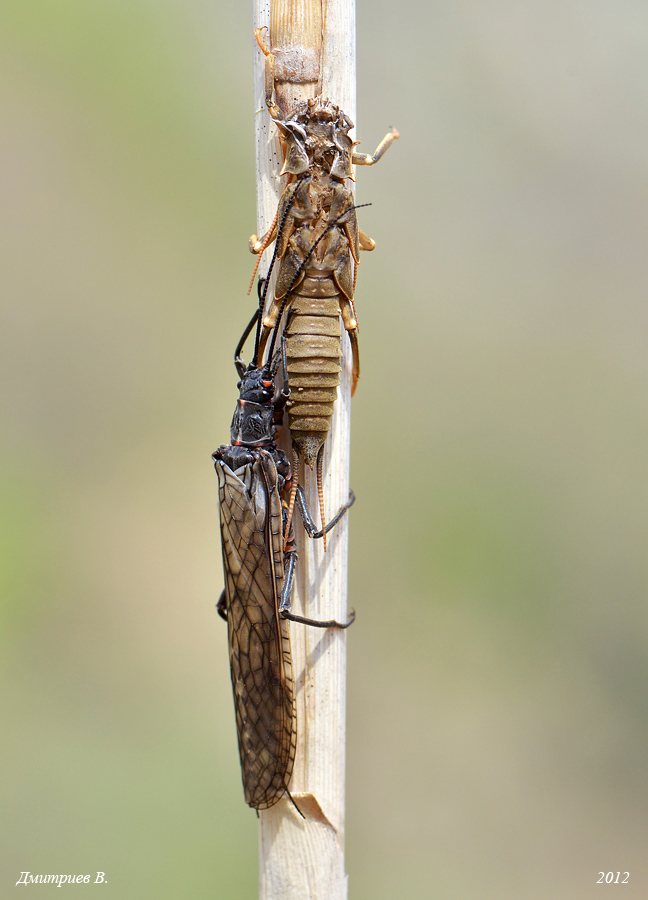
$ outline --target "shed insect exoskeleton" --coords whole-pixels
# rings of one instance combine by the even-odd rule
[[[399,134],[392,128],[372,155],[355,152],[355,143],[348,134],[354,124],[342,110],[328,100],[317,98],[297,103],[285,119],[273,99],[273,55],[263,44],[260,29],[256,31],[257,40],[266,57],[266,105],[279,130],[284,152],[284,164],[280,174],[291,178],[281,197],[274,224],[263,238],[250,237],[250,251],[260,254],[275,240],[275,256],[280,262],[272,303],[264,316],[260,339],[259,359],[273,330],[280,326],[279,312],[286,307],[292,312],[286,331],[286,355],[290,397],[288,408],[293,450],[293,492],[296,488],[299,458],[312,469],[316,467],[321,520],[325,521],[322,481],[323,448],[330,426],[340,378],[341,337],[340,317],[351,342],[354,393],[360,373],[357,320],[353,301],[359,250],[373,250],[376,244],[358,228],[353,195],[344,183],[347,178],[354,180],[352,164],[369,165],[376,163]]]

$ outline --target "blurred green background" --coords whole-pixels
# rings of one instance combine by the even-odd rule
[[[358,0],[359,137],[370,151],[393,122],[403,136],[377,168],[357,173],[362,227],[379,245],[363,259],[358,281],[363,377],[354,401],[352,482],[359,499],[351,515],[351,597],[359,618],[349,639],[348,860],[351,900],[506,898],[579,900],[618,890],[633,900],[648,895],[647,413],[646,378],[648,7],[638,0],[508,0],[397,4]],[[248,5],[195,0],[5,0],[0,7],[2,340],[2,535],[3,797],[1,897],[9,896],[21,873],[106,873],[107,885],[79,888],[109,898],[252,898],[256,892],[256,818],[242,800],[224,630],[213,608],[222,584],[213,449],[226,439],[236,394],[231,352],[253,303],[244,296],[253,264],[245,242],[255,227],[251,14]],[[595,885],[600,871],[631,872],[624,887]]]

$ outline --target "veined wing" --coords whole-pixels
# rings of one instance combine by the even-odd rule
[[[288,623],[277,615],[283,580],[283,545],[281,504],[277,488],[277,473],[272,457],[267,451],[257,451],[254,463],[244,468],[243,480],[222,461],[215,463],[219,481],[220,512],[231,669],[240,756],[246,802],[256,809],[268,808],[278,801],[286,790],[292,771],[296,746],[293,679],[291,662]]]

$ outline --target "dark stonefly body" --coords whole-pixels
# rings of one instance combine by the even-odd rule
[[[212,456],[219,481],[220,518],[225,586],[218,608],[228,623],[229,653],[240,757],[246,803],[257,809],[269,808],[285,793],[292,773],[296,745],[294,692],[288,622],[278,614],[284,579],[284,527],[281,494],[291,470],[284,453],[276,447],[273,434],[273,380],[260,369],[249,369],[239,383],[240,394],[231,427],[231,444],[219,447]]]
[[[272,807],[288,790],[295,757],[296,739],[295,701],[288,620],[321,627],[348,627],[335,621],[319,622],[292,614],[290,600],[296,555],[293,530],[287,524],[287,506],[282,496],[291,480],[291,467],[285,454],[276,446],[274,435],[286,401],[287,391],[275,394],[273,371],[249,365],[239,381],[239,396],[231,427],[231,443],[222,445],[212,455],[219,482],[220,519],[225,587],[217,608],[228,624],[229,655],[245,801],[257,810]],[[300,489],[296,502],[309,537],[323,537],[313,526]],[[354,501],[353,494],[326,528],[331,529]]]

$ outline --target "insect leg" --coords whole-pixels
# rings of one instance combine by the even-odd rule
[[[291,307],[288,311],[281,339],[281,347],[280,351],[276,352],[272,364],[272,372],[274,380],[278,380],[277,376],[280,372],[282,383],[281,389],[277,388],[275,404],[280,403],[283,408],[290,396],[290,392],[287,368],[287,358],[286,354],[287,332],[288,325],[295,312]]]
[[[358,325],[352,300],[341,294],[340,299],[340,309],[344,326],[350,340],[352,352],[352,384],[351,395],[354,395],[360,375],[360,364],[358,338]]]
[[[359,243],[360,249],[366,251],[371,251],[375,249],[376,244],[374,240],[367,235],[360,229],[358,229]]]
[[[261,238],[254,234],[250,236],[248,244],[250,252],[254,254],[260,254],[276,239],[277,233],[277,217],[276,215],[271,227],[265,235]]]
[[[355,611],[351,610],[349,617],[346,623],[340,623],[335,620],[319,621],[297,615],[291,612],[291,596],[292,592],[295,566],[297,559],[297,553],[293,550],[285,553],[284,581],[279,609],[279,615],[283,618],[298,623],[320,628],[334,628],[345,629],[351,625],[355,619]]]
[[[274,57],[271,51],[264,45],[261,33],[268,28],[263,26],[255,30],[255,37],[258,45],[265,57],[265,95],[266,105],[270,114],[273,119],[281,118],[281,114],[272,97],[274,88]]]
[[[277,229],[277,224],[279,209],[278,207],[270,229],[263,238],[259,241],[256,235],[250,236],[249,243],[250,252],[258,254],[258,258],[255,265],[248,290],[249,297],[255,277],[262,258],[263,253],[272,240],[276,239]]]
[[[280,612],[284,607],[290,610],[290,598],[292,594],[293,586],[294,573],[297,560],[297,554],[294,549],[285,553],[284,558],[284,578],[280,608]]]
[[[355,152],[353,151],[352,162],[357,165],[372,165],[378,162],[389,147],[394,141],[400,137],[399,133],[393,126],[380,143],[373,155]]]
[[[227,606],[226,593],[224,588],[216,605],[217,610],[219,615],[227,622]]]
[[[352,398],[355,393],[360,375],[359,349],[358,342],[357,329],[348,332],[352,350],[352,381],[351,394]]]
[[[346,623],[340,623],[335,620],[319,621],[297,615],[290,612],[288,608],[280,608],[280,616],[285,619],[298,623],[320,628],[336,628],[344,630],[350,626],[355,621],[355,611],[351,610],[349,617]]]
[[[350,491],[348,501],[342,505],[332,520],[327,524],[323,530],[317,530],[306,504],[304,493],[302,487],[298,486],[297,490],[296,501],[297,508],[301,516],[305,531],[311,539],[317,539],[322,537],[323,532],[327,533],[332,530],[355,501],[354,491]]]
[[[260,365],[263,361],[263,357],[268,338],[277,325],[278,316],[281,305],[274,297],[267,315],[262,319],[262,329],[259,338],[259,343],[257,353],[257,360]]]

